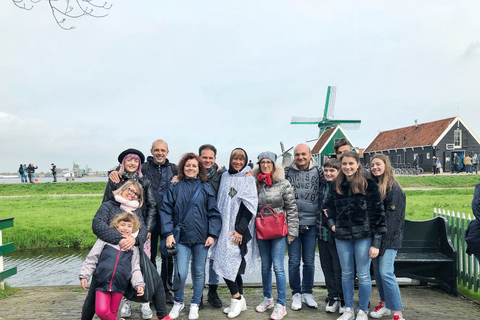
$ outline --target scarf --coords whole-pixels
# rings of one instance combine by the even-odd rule
[[[136,200],[130,201],[118,195],[114,195],[115,199],[119,204],[120,202],[120,208],[125,211],[130,213],[134,213],[135,210],[138,209],[139,205],[139,202]]]
[[[271,175],[272,173],[265,174],[259,173],[257,179],[259,182],[263,181],[265,182],[267,186],[272,186],[272,182]]]
[[[124,171],[122,175],[122,177],[126,178],[126,180],[134,180],[138,181],[139,179],[139,175],[137,171],[136,171],[132,173],[125,171]]]
[[[207,175],[206,173],[207,179],[210,179],[215,175],[218,170],[218,165],[215,163],[211,168],[207,170]]]

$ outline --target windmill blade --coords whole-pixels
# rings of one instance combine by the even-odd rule
[[[290,124],[317,124],[323,120],[323,118],[317,118],[303,117],[299,117],[293,116]]]
[[[341,122],[337,124],[343,128],[341,129],[350,130],[358,130],[360,128],[361,122],[359,121],[357,122]]]
[[[284,149],[284,147],[283,142],[280,142],[280,143],[282,154],[285,152]]]
[[[284,152],[282,153],[285,154],[289,152],[289,151],[293,149],[293,146],[291,147]]]
[[[336,86],[332,86],[328,88],[330,88],[330,92],[328,104],[328,110],[326,118],[329,119],[334,119],[334,112],[336,96]]]

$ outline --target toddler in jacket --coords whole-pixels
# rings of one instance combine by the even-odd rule
[[[145,286],[139,263],[139,248],[134,246],[131,250],[127,252],[121,249],[119,245],[114,245],[98,239],[87,256],[79,275],[82,288],[87,291],[87,284],[93,273],[97,279],[95,311],[98,317],[102,320],[116,320],[119,306],[130,281],[132,285],[136,289],[139,296],[143,295]],[[117,230],[124,236],[131,235],[135,237],[140,227],[140,221],[136,215],[128,212],[122,212],[114,217],[110,225]]]

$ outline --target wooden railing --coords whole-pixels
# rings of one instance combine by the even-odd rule
[[[3,245],[2,234],[3,229],[9,228],[14,226],[13,222],[14,218],[9,218],[5,219],[0,219],[0,288],[4,290],[4,279],[11,276],[15,275],[17,272],[17,266],[4,271],[3,260],[3,255],[7,254],[14,251],[14,244],[13,242]]]
[[[466,217],[465,213],[459,214],[461,213],[443,209],[434,208],[434,216],[441,216],[448,220],[448,230],[453,244],[457,251],[457,276],[458,282],[469,289],[473,289],[477,293],[480,283],[478,275],[479,263],[473,255],[467,255],[466,252],[467,245],[465,241],[465,232],[469,224],[473,220],[470,214]]]

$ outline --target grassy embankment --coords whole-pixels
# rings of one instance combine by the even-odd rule
[[[0,219],[14,217],[14,228],[10,228],[3,231],[3,243],[14,242],[16,250],[63,247],[76,247],[87,248],[93,245],[96,238],[91,231],[91,221],[101,203],[101,196],[81,196],[85,194],[103,194],[105,182],[93,182],[91,183],[70,183],[4,184],[0,185],[0,196],[28,195],[28,197],[16,197],[0,198]],[[471,203],[473,195],[473,188],[479,181],[479,176],[473,175],[435,176],[401,177],[398,180],[403,187],[431,187],[444,188],[452,186],[457,187],[470,187],[465,189],[419,190],[406,190],[407,200],[407,206],[406,215],[407,219],[418,220],[429,219],[433,217],[433,207],[464,213],[471,213]],[[77,194],[77,196],[67,196],[67,194]],[[58,195],[53,197],[47,195]]]

